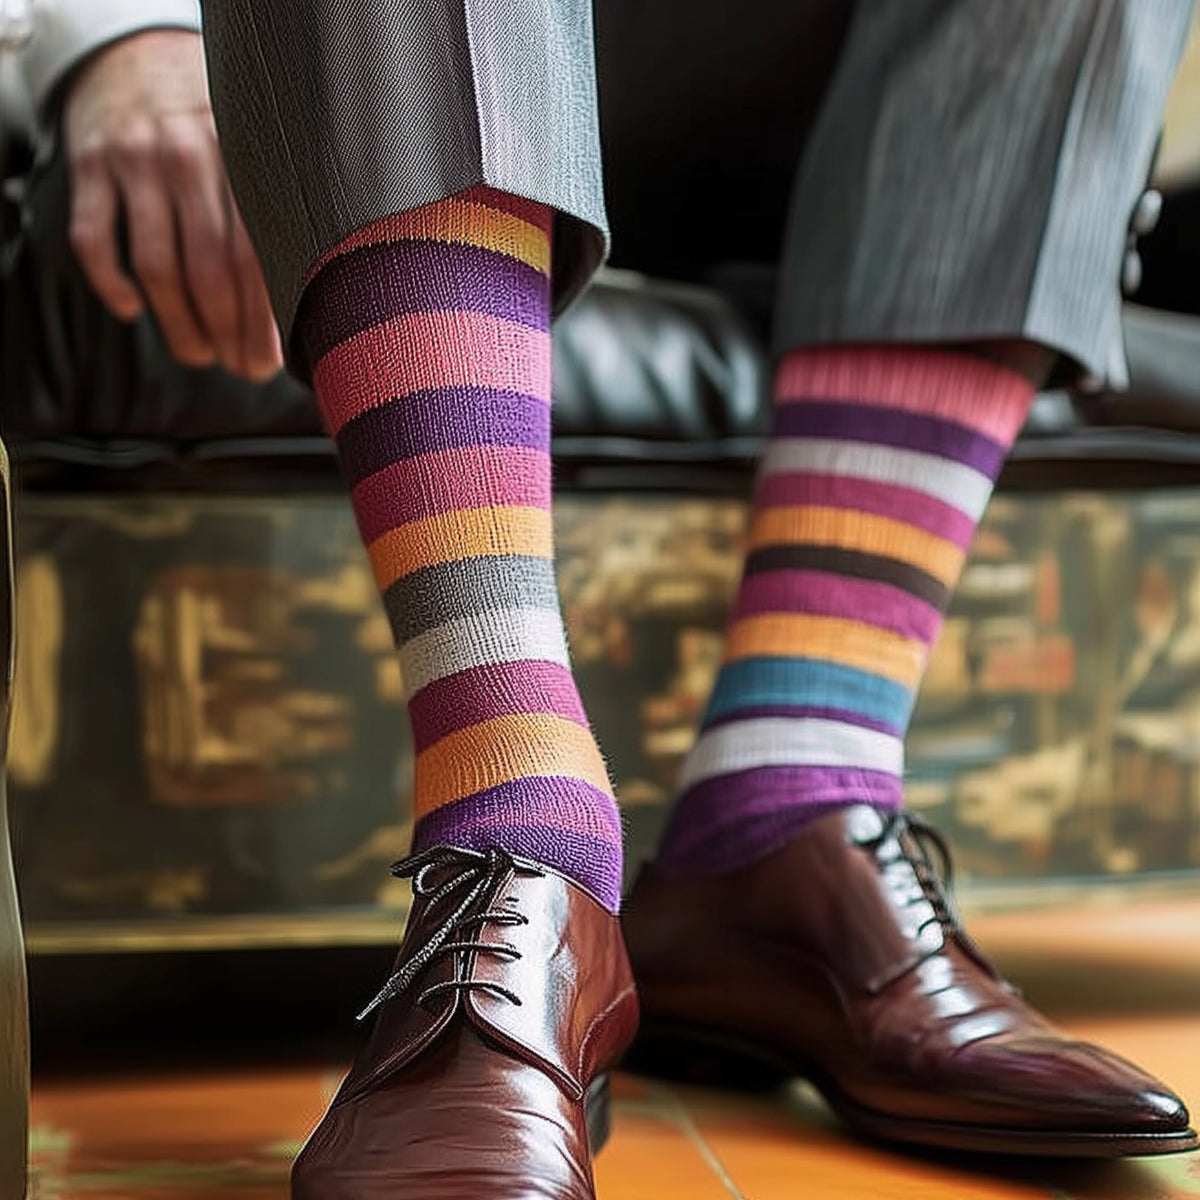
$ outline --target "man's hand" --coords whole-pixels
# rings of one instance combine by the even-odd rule
[[[161,30],[137,33],[102,49],[72,79],[64,102],[63,133],[72,189],[70,240],[84,273],[109,309],[122,320],[133,320],[148,303],[174,356],[189,367],[219,363],[230,371],[256,381],[268,380],[282,365],[280,341],[258,262],[231,194],[219,150],[207,88],[201,36],[193,32]],[[120,247],[122,219],[134,281],[124,269]]]

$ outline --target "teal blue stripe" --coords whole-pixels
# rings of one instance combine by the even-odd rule
[[[906,726],[914,699],[910,690],[895,682],[863,671],[822,660],[777,657],[744,659],[725,665],[720,672],[705,718],[706,723],[745,709],[782,705],[843,710],[881,722],[900,733]]]

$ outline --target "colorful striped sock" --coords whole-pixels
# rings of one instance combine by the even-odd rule
[[[441,844],[519,854],[568,874],[616,912],[621,884],[621,826],[607,771],[590,729],[571,673],[554,569],[551,519],[549,274],[552,213],[542,206],[479,186],[439,203],[373,224],[350,237],[315,265],[299,319],[300,344],[342,465],[398,647],[416,745],[415,849]]]
[[[980,359],[936,349],[882,347],[800,350],[783,359],[776,377],[773,432],[761,465],[744,575],[727,636],[724,660],[697,742],[683,767],[680,796],[660,852],[663,868],[682,872],[724,870],[751,862],[785,843],[810,820],[836,807],[866,802],[894,810],[902,805],[903,741],[917,689],[973,536],[997,476],[1027,414],[1034,390],[1022,377]]]

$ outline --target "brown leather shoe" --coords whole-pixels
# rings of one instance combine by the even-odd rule
[[[1026,1005],[959,928],[929,854],[931,842],[946,854],[936,834],[913,817],[882,815],[872,807],[860,806],[817,819],[784,848],[751,866],[712,878],[670,879],[647,867],[626,906],[623,921],[643,1011],[643,1026],[630,1066],[700,1081],[771,1086],[801,1076],[813,1082],[849,1127],[885,1140],[973,1151],[1042,1155],[1113,1157],[1186,1151],[1200,1146],[1181,1100],[1141,1070],[1102,1049],[1067,1038]]]
[[[637,1001],[618,921],[582,889],[550,870],[503,854],[439,848],[396,865],[395,874],[413,877],[414,906],[394,973],[370,1007],[380,1011],[370,1039],[293,1167],[292,1188],[296,1200],[594,1200],[591,1160],[607,1134],[607,1068],[626,1050],[637,1026]]]

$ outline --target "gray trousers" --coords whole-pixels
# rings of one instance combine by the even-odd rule
[[[1118,283],[1130,214],[1148,175],[1166,96],[1185,41],[1193,0],[860,0],[800,164],[789,212],[778,312],[776,349],[831,342],[947,342],[1023,338],[1043,343],[1092,376],[1123,382]],[[589,0],[204,0],[215,111],[235,191],[264,266],[282,328],[290,330],[308,267],[325,250],[365,223],[483,182],[557,208],[554,291],[560,308],[584,286],[607,249]],[[749,0],[739,12],[749,22],[760,0]],[[802,39],[806,5],[793,0]],[[647,168],[671,171],[669,157]]]

